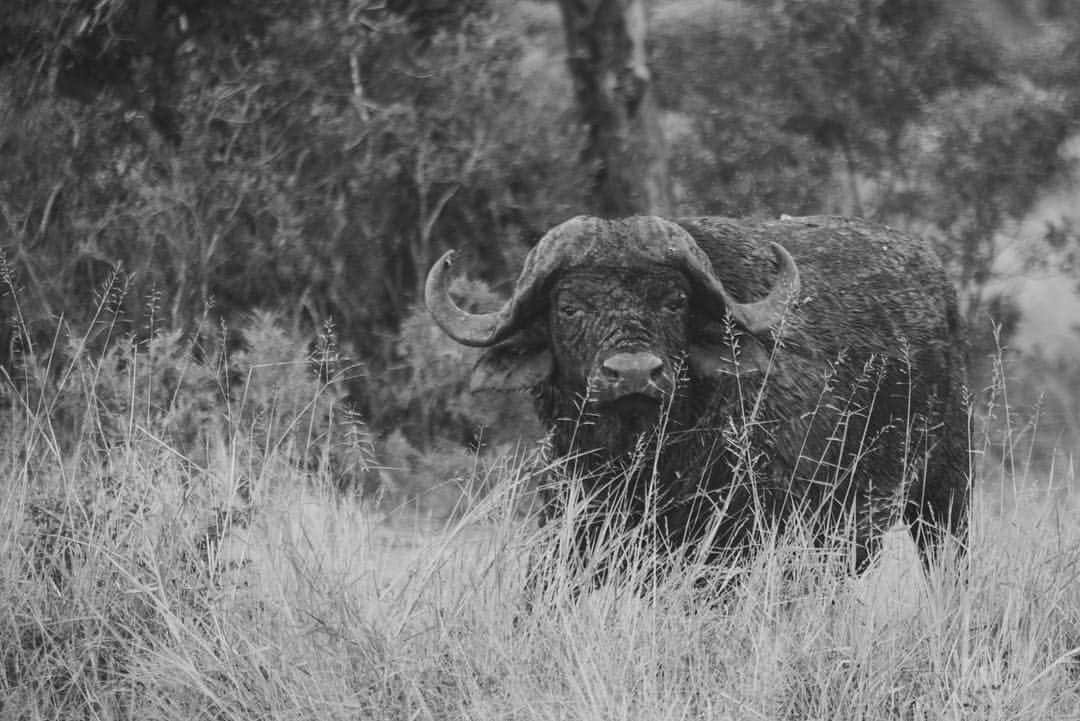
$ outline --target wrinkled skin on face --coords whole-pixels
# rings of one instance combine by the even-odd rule
[[[700,399],[716,395],[718,383],[706,380],[735,374],[734,359],[742,358],[744,375],[759,373],[768,361],[763,345],[754,338],[742,338],[743,349],[732,348],[730,330],[691,311],[692,286],[684,274],[672,268],[652,267],[571,269],[555,281],[548,293],[546,322],[486,352],[473,378],[473,389],[504,388],[508,386],[539,388],[538,408],[541,418],[556,428],[554,441],[559,454],[591,452],[592,466],[605,463],[633,452],[643,437],[655,433],[662,418],[666,434],[692,427],[705,406]]]
[[[595,413],[595,422],[612,427],[606,446],[615,454],[632,446],[636,434],[646,430],[658,420],[663,403],[670,402],[676,383],[676,374],[686,355],[690,289],[684,276],[675,270],[661,268],[642,270],[600,268],[570,272],[560,278],[551,292],[550,317],[556,384],[579,395],[587,403],[585,410]]]

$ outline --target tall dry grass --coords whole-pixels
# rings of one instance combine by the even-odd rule
[[[49,373],[6,378],[0,468],[0,718],[207,719],[1078,719],[1080,712],[1080,511],[1073,468],[1024,472],[1002,387],[995,391],[973,443],[976,477],[971,549],[963,570],[947,562],[925,576],[905,532],[891,533],[882,560],[862,578],[849,578],[835,559],[817,553],[793,533],[768,544],[722,593],[695,584],[703,570],[687,563],[664,575],[646,575],[652,558],[637,559],[593,588],[564,563],[540,564],[547,576],[526,612],[526,559],[558,558],[571,533],[564,523],[538,528],[522,513],[535,480],[547,471],[533,456],[484,465],[455,482],[463,506],[448,524],[410,513],[391,513],[338,491],[335,463],[321,463],[337,442],[330,384],[308,374],[306,364],[254,359],[253,367],[300,369],[266,382],[257,371],[230,377],[241,386],[208,406],[217,375],[179,355],[152,365],[145,349],[133,348],[125,359],[91,353],[77,340],[68,352],[36,349]],[[633,545],[617,535],[599,552],[617,557]],[[189,382],[206,391],[184,395]]]

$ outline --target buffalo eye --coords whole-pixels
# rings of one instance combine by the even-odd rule
[[[670,296],[665,299],[662,306],[665,311],[675,313],[679,313],[685,310],[687,306],[687,298],[685,294],[681,292]]]
[[[582,314],[583,310],[580,306],[569,303],[564,303],[559,305],[558,310],[560,316],[569,319],[576,318]]]

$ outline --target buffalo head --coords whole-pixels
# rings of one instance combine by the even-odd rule
[[[451,337],[462,344],[488,348],[478,364],[471,383],[474,389],[554,387],[564,396],[587,399],[601,417],[619,417],[637,428],[654,418],[663,401],[678,387],[677,369],[686,362],[692,375],[710,375],[731,362],[729,347],[726,354],[715,337],[727,316],[744,332],[762,336],[778,325],[789,298],[799,291],[799,274],[792,256],[778,244],[772,243],[778,269],[772,289],[763,299],[741,303],[731,296],[715,273],[712,262],[687,231],[673,222],[650,216],[615,220],[578,216],[551,229],[529,253],[510,299],[496,312],[473,314],[460,309],[448,295],[453,250],[442,256],[429,271],[425,293],[426,304],[437,324]]]

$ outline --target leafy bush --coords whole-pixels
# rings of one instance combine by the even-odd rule
[[[425,334],[416,311],[427,267],[448,247],[466,250],[468,271],[501,294],[525,252],[546,229],[581,210],[586,172],[578,163],[586,137],[574,111],[557,4],[551,2],[315,0],[287,3],[16,0],[0,24],[0,232],[13,291],[0,294],[0,314],[21,321],[0,327],[0,363],[16,360],[26,343],[72,355],[64,338],[77,336],[104,363],[105,345],[129,338],[136,345],[216,335],[205,326],[240,328],[252,312],[273,311],[292,337],[316,336],[331,321],[344,354],[363,364],[363,373],[348,373],[349,397],[383,438],[397,429],[421,454],[441,440],[474,442],[478,414],[450,374],[450,345]],[[1008,16],[1026,20],[1036,42],[1022,42],[984,21],[985,8],[934,0],[777,0],[767,3],[666,0],[652,8],[650,62],[672,152],[672,180],[680,213],[757,214],[840,212],[870,216],[935,236],[954,264],[972,319],[1008,320],[1011,304],[992,293],[996,239],[1070,168],[1058,152],[1078,118],[1076,12],[1011,2]],[[103,287],[123,278],[106,325],[94,320]],[[201,414],[217,391],[208,377],[205,399],[170,414]],[[160,299],[148,324],[142,307],[148,297]],[[123,366],[125,350],[107,360]]]
[[[526,394],[499,392],[473,393],[468,388],[469,378],[482,350],[464,346],[452,340],[436,326],[425,308],[416,305],[406,317],[393,347],[393,361],[384,373],[376,377],[364,394],[378,400],[370,415],[380,428],[398,428],[419,447],[425,447],[440,438],[471,446],[506,443],[524,436],[535,438],[542,434],[536,421]],[[451,292],[465,299],[461,303],[474,311],[490,310],[504,302],[483,283],[459,277],[454,280]]]
[[[343,4],[320,2],[251,6],[187,2],[153,19],[150,35],[180,38],[132,64],[148,62],[155,85],[146,91],[168,95],[178,143],[165,142],[151,111],[128,86],[142,82],[124,63],[146,49],[121,38],[136,6],[118,2],[27,7],[14,26],[27,29],[19,50],[0,64],[0,86],[13,101],[4,105],[1,141],[4,245],[27,298],[28,324],[44,342],[61,307],[75,324],[89,320],[95,288],[119,268],[132,274],[125,317],[136,317],[138,300],[155,293],[170,300],[160,311],[169,329],[191,327],[209,303],[231,326],[254,308],[273,308],[293,324],[314,333],[329,319],[366,359],[377,361],[386,349],[376,339],[394,331],[417,293],[429,263],[449,246],[474,248],[483,274],[504,270],[504,242],[537,234],[568,206],[574,135],[566,132],[569,103],[533,96],[520,68],[521,44],[514,30],[497,24],[482,2],[451,12],[423,3],[382,4],[356,0]],[[59,63],[57,52],[88,78],[104,57],[121,69],[100,88],[71,102],[60,88],[24,82],[22,73],[39,64]],[[536,112],[547,112],[554,125],[539,134],[517,121]],[[70,11],[74,20],[61,22],[58,48],[47,45],[53,19]],[[82,42],[98,47],[97,53],[65,53]]]

